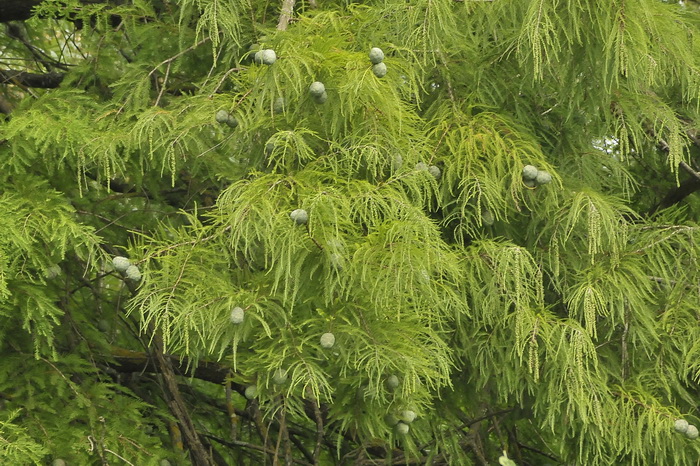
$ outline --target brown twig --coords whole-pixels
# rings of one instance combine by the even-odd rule
[[[167,65],[166,72],[160,87],[161,87],[158,95],[153,105],[154,106],[158,106],[167,86],[167,83],[169,78],[172,62],[169,62]]]

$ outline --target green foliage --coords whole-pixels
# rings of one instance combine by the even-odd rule
[[[44,464],[61,457],[68,463],[198,464],[195,432],[212,464],[312,463],[529,464],[692,464],[700,452],[697,436],[700,371],[700,201],[700,11],[695,2],[566,0],[465,1],[297,2],[288,20],[281,3],[212,0],[103,2],[43,1],[29,21],[12,23],[0,40],[2,68],[66,74],[58,88],[39,89],[15,79],[0,96],[0,147],[0,403],[0,457],[6,464]]]
[[[17,410],[9,413],[6,419],[0,421],[0,454],[5,461],[17,463],[29,463],[40,464],[41,459],[48,453],[47,449],[33,440],[31,436],[27,434],[23,428],[12,423],[19,415],[21,411]]]

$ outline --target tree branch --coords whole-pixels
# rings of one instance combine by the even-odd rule
[[[650,216],[654,214],[658,211],[669,207],[680,202],[688,196],[693,193],[700,190],[700,174],[694,170],[686,163],[681,161],[679,165],[683,170],[689,173],[692,177],[684,181],[677,187],[667,193],[665,197],[648,212]],[[659,139],[657,144],[659,149],[666,153],[670,152],[670,147],[665,140]],[[651,136],[657,136],[652,130],[648,130]]]
[[[686,172],[690,174],[694,177],[698,179],[700,179],[700,173],[696,171],[686,163],[682,161],[680,163],[681,168],[683,168]]]
[[[42,74],[31,73],[22,71],[8,70],[0,70],[0,84],[14,84],[27,87],[40,88],[57,88],[63,80],[65,73],[57,72],[53,72]]]
[[[43,50],[31,44],[27,38],[26,30],[23,23],[7,23],[5,28],[7,36],[22,43],[24,46],[34,58],[35,62],[42,64],[46,71],[52,71],[56,68],[65,71],[68,69],[68,65],[52,57]]]
[[[237,447],[246,448],[262,452],[273,456],[278,453],[265,447],[246,442],[235,440],[225,440],[209,434],[202,434],[206,437],[232,449],[236,449]],[[300,460],[294,459],[291,461],[295,464],[299,464],[309,466],[312,464]]]
[[[314,416],[316,423],[316,443],[314,448],[313,457],[314,464],[318,464],[319,458],[320,458],[321,448],[324,438],[324,426],[323,417],[319,406],[315,400],[312,404],[314,412]]]
[[[113,363],[107,362],[106,365],[121,373],[146,372],[161,372],[160,368],[156,363],[152,357],[142,352],[132,351],[120,348],[115,348],[110,356],[115,362]],[[226,379],[229,369],[214,362],[200,361],[191,372],[192,376],[198,379],[207,381],[218,384],[222,384]],[[186,369],[191,365],[190,361],[186,358],[181,358],[171,355],[167,356],[177,375],[187,375]],[[245,388],[232,382],[232,386],[242,394]]]
[[[665,197],[656,205],[650,210],[649,215],[652,215],[658,211],[669,207],[680,202],[688,196],[693,193],[700,190],[700,178],[692,177],[681,183],[681,185],[667,193]]]
[[[292,16],[294,4],[295,4],[295,0],[283,0],[282,5],[279,21],[277,26],[277,30],[285,31],[287,27]]]
[[[168,395],[166,401],[172,413],[178,421],[183,435],[188,446],[192,457],[193,463],[202,466],[207,466],[215,464],[210,453],[200,439],[192,420],[187,411],[187,407],[179,390],[173,365],[171,359],[164,354],[162,341],[158,335],[154,335],[153,342],[153,350],[165,382],[165,388]]]

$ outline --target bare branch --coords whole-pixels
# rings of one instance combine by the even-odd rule
[[[316,443],[313,454],[314,463],[318,463],[321,451],[321,447],[324,439],[324,428],[323,417],[318,404],[314,401],[312,405],[314,412],[314,416],[316,423]]]
[[[150,356],[143,352],[132,351],[120,348],[115,348],[109,357],[114,359],[115,363],[106,364],[113,369],[121,373],[142,372],[160,372],[160,368]],[[181,358],[170,355],[167,356],[170,360],[176,374],[185,376],[189,375],[195,378],[213,383],[220,384],[224,382],[228,373],[229,369],[214,362],[199,361],[195,368],[188,374],[185,369],[192,363],[186,358]],[[236,391],[243,393],[244,388],[236,384],[232,384]]]
[[[68,65],[52,57],[44,51],[29,42],[23,23],[6,23],[6,32],[7,36],[22,43],[34,58],[35,62],[42,65],[46,71],[51,71],[55,68],[65,71],[68,69]]]
[[[679,166],[687,172],[693,177],[686,180],[677,187],[666,194],[666,196],[649,211],[647,215],[653,215],[658,211],[669,207],[680,202],[688,196],[693,193],[700,190],[700,173],[697,172],[685,162],[680,162]],[[664,139],[658,139],[657,144],[658,148],[667,154],[670,150],[670,146]],[[650,129],[648,129],[649,134],[654,137],[657,135]]]
[[[694,177],[698,179],[700,179],[700,173],[696,171],[686,163],[681,161],[680,164],[681,168],[683,168],[683,169]]]
[[[173,415],[177,419],[184,437],[189,448],[194,464],[205,466],[213,465],[215,464],[210,453],[201,440],[197,432],[193,422],[187,411],[187,407],[178,387],[172,362],[163,352],[163,344],[159,335],[155,334],[153,340],[153,352],[156,358],[165,382],[165,388],[167,395],[167,403]]]
[[[277,27],[277,30],[285,31],[287,27],[292,16],[294,4],[295,4],[295,0],[283,0],[280,17]]]
[[[308,450],[302,441],[290,432],[289,433],[289,437],[291,441],[308,461],[312,464],[319,464],[314,459],[312,455]],[[304,435],[302,438],[306,438]]]
[[[276,452],[263,446],[258,445],[246,442],[236,440],[230,441],[225,440],[209,434],[204,434],[202,435],[221,444],[230,448],[234,448],[234,449],[238,447],[250,449],[258,451],[265,453],[269,455],[275,455]],[[304,462],[296,459],[292,459],[294,464],[311,465],[311,463]]]
[[[6,70],[0,70],[0,84],[13,84],[27,87],[42,88],[58,88],[66,73],[54,72],[42,74],[31,73],[22,71]]]
[[[688,196],[693,193],[700,190],[700,178],[693,177],[688,179],[681,183],[681,185],[667,193],[665,197],[655,206],[650,210],[649,215],[653,214],[660,210],[667,208],[675,204],[679,203]]]

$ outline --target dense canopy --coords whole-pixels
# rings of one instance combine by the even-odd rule
[[[4,464],[256,465],[260,464],[659,465],[696,464],[699,457],[700,362],[700,3],[651,0],[380,0],[357,3],[341,0],[45,0],[0,2],[0,253],[0,458]]]

